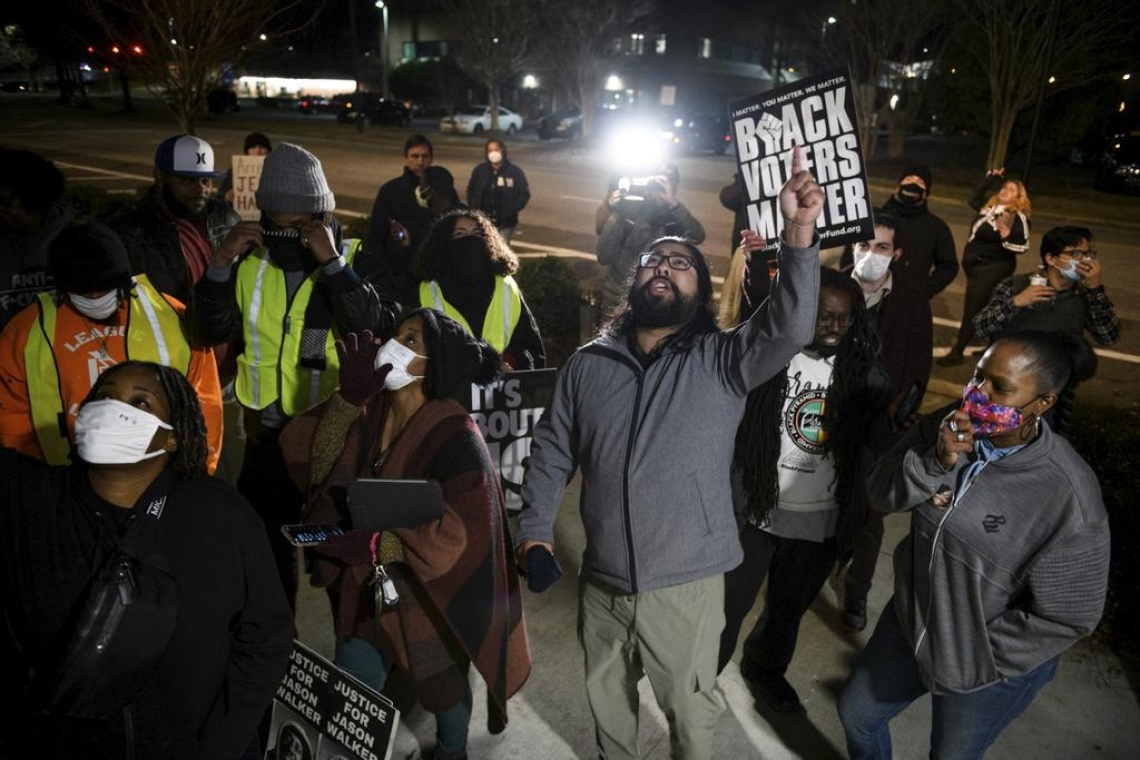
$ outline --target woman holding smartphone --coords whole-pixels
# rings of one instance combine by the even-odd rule
[[[435,759],[465,758],[472,700],[467,672],[473,663],[487,684],[489,731],[497,734],[505,725],[506,703],[529,675],[530,660],[517,577],[507,559],[506,515],[497,473],[477,426],[456,399],[470,396],[472,384],[487,385],[499,377],[501,358],[488,344],[472,337],[461,325],[438,311],[422,309],[407,314],[391,340],[378,347],[368,331],[340,342],[340,389],[329,400],[293,421],[282,434],[282,448],[299,487],[309,495],[303,521],[316,525],[345,521],[344,487],[358,477],[438,480],[443,491],[443,516],[416,527],[379,532],[351,531],[313,548],[312,582],[329,590],[337,633],[335,664],[379,691],[394,663],[410,676],[419,702],[437,718]]]
[[[5,684],[14,700],[5,711],[2,745],[14,757],[239,758],[256,741],[256,730],[285,671],[294,635],[293,622],[261,523],[247,502],[229,485],[206,476],[206,432],[195,390],[176,369],[138,361],[114,365],[99,376],[77,415],[73,465],[55,467],[7,449],[0,449],[0,585],[6,620]],[[123,614],[117,627],[106,622],[109,607],[88,590],[108,587],[101,579],[117,571],[117,592],[135,600],[114,610]],[[114,632],[97,646],[86,638],[89,629]],[[136,560],[129,567],[119,564],[123,551]]]
[[[962,265],[968,278],[961,321],[957,340],[949,352],[936,361],[940,366],[956,366],[963,363],[965,350],[974,336],[974,317],[987,305],[995,286],[1015,272],[1017,256],[1026,252],[1029,247],[1031,205],[1024,185],[1016,180],[1006,178],[1003,168],[988,171],[982,182],[970,197],[969,204],[979,213],[972,224],[970,236],[963,253]]]
[[[1096,475],[1065,440],[1040,419],[1055,403],[1081,355],[1080,339],[1065,334],[1028,331],[998,339],[983,355],[957,409],[924,418],[900,443],[876,462],[867,484],[871,502],[884,511],[912,511],[911,532],[894,553],[895,590],[842,693],[838,707],[851,759],[891,757],[889,721],[923,693],[932,692],[932,757],[981,757],[1001,732],[1030,705],[1037,693],[1054,677],[1060,655],[1097,627],[1105,600],[1109,559],[1109,526]]]

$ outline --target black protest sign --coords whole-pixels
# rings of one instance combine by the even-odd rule
[[[521,487],[535,427],[552,398],[557,371],[553,369],[510,372],[502,380],[485,388],[473,385],[468,409],[486,441],[492,463],[498,466],[508,508],[514,510],[521,509]]]
[[[274,700],[266,760],[388,760],[400,715],[391,701],[347,674],[300,642],[295,640],[287,672],[278,687]]]
[[[861,149],[852,82],[846,70],[837,70],[797,81],[731,105],[730,115],[749,224],[773,249],[784,223],[777,196],[791,174],[793,146],[802,148],[802,168],[810,170],[825,193],[825,203],[816,225],[822,248],[873,238],[873,223],[864,162]]]

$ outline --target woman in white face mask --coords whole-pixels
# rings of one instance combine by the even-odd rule
[[[98,378],[78,414],[71,466],[52,466],[9,449],[0,449],[0,582],[8,592],[5,608],[18,658],[6,662],[3,674],[19,693],[31,695],[5,717],[3,742],[18,756],[45,753],[53,757],[162,756],[173,746],[184,748],[188,756],[237,758],[256,741],[258,722],[270,704],[289,658],[294,628],[261,523],[244,499],[226,483],[207,477],[206,427],[194,388],[176,369],[148,362],[127,362],[111,367]],[[106,637],[100,657],[80,645],[91,620]],[[119,604],[117,621],[95,589],[108,587],[111,578],[118,596],[135,602]]]
[[[499,376],[501,357],[490,345],[471,336],[461,325],[440,312],[422,308],[405,317],[391,340],[378,347],[369,333],[350,335],[340,346],[340,390],[326,402],[294,420],[282,433],[281,446],[300,489],[311,496],[303,520],[311,524],[339,523],[345,513],[344,486],[359,477],[436,480],[442,485],[444,516],[415,528],[382,532],[352,531],[314,548],[318,558],[312,568],[314,584],[328,588],[334,609],[337,665],[379,691],[393,663],[410,676],[421,706],[437,716],[435,759],[465,758],[472,699],[467,674],[472,663],[488,685],[488,729],[494,734],[503,728],[507,699],[521,687],[530,666],[516,574],[509,569],[504,530],[506,516],[498,476],[477,425],[455,398],[470,398],[473,384],[487,385]],[[390,579],[399,601],[392,605],[390,592],[381,599],[372,578]]]

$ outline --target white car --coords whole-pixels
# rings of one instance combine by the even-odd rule
[[[444,132],[457,132],[478,135],[491,128],[491,122],[492,114],[490,106],[482,105],[476,105],[460,109],[451,117],[444,117],[440,123],[440,130]],[[523,127],[523,121],[521,115],[499,106],[499,129],[509,135],[513,135]]]

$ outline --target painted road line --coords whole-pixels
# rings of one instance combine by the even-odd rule
[[[106,175],[111,178],[122,178],[139,180],[150,183],[154,181],[153,176],[148,176],[121,172],[89,166],[55,161],[56,166],[71,169],[94,172],[99,174]]]
[[[558,197],[562,199],[568,200],[588,203],[593,204],[600,204],[601,200],[597,198],[588,198],[576,196],[563,195]]]

